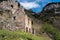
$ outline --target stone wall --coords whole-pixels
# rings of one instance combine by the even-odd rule
[[[23,7],[20,6],[20,7],[18,6],[19,5],[17,1],[12,1],[12,0],[9,0],[9,1],[2,1],[2,2],[0,2],[0,4],[1,5],[0,8],[2,8],[3,10],[7,10],[6,12],[4,12],[4,14],[3,14],[3,19],[2,20],[4,19],[5,20],[5,24],[3,23],[4,25],[3,25],[3,29],[7,29],[7,30],[13,30],[14,32],[15,30],[23,30],[23,31],[26,31],[26,27],[28,27],[28,31],[29,31],[29,29],[31,29],[32,28],[31,20],[26,13],[26,15]],[[6,14],[7,11],[10,11],[13,14],[10,16],[11,17],[11,20],[9,19],[9,20],[5,20],[7,16],[9,16],[9,15]],[[4,16],[5,14],[6,16]],[[9,12],[8,13],[9,14]],[[4,22],[4,21],[3,22]],[[1,24],[0,24],[1,25]],[[5,25],[6,24],[6,25]]]

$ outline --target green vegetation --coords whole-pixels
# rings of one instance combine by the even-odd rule
[[[57,28],[55,28],[52,24],[46,23],[45,22],[42,28],[42,31],[48,33],[49,33],[54,36],[54,40],[60,40],[60,33]]]
[[[58,11],[60,8],[59,7],[55,8],[54,7],[50,9],[48,8],[49,7],[51,6],[49,4],[48,6],[48,7],[47,6],[44,8],[42,12],[37,15],[41,16],[38,18],[44,22],[42,29],[42,31],[47,33],[50,37],[51,34],[54,40],[60,40],[60,32],[59,27],[60,25],[58,25],[59,23],[57,22],[60,22],[60,21],[57,20],[60,20],[60,13],[59,13],[55,13],[55,9],[58,9],[56,11],[58,12]],[[53,6],[53,2],[51,5]],[[45,10],[44,11],[44,9],[45,9]],[[54,23],[55,23],[55,24],[54,25]]]
[[[23,40],[21,39],[26,40],[51,40],[49,38],[40,36],[41,37],[37,36],[27,33],[20,31],[12,31],[4,30],[0,30],[0,40]]]

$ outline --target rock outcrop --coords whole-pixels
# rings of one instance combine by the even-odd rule
[[[50,3],[46,5],[43,9],[41,13],[39,13],[40,18],[44,20],[45,21],[50,21],[56,28],[60,29],[60,20],[59,22],[60,18],[60,2],[52,2],[54,3]]]

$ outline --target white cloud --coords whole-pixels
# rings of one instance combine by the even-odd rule
[[[30,9],[40,7],[40,5],[35,2],[20,2],[21,5],[26,9]]]

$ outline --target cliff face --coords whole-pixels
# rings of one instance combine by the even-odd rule
[[[40,14],[38,14],[43,21],[47,21],[48,23],[48,21],[58,28],[59,30],[60,28],[60,20],[59,22],[60,18],[60,2],[56,3],[50,3],[45,6]]]

